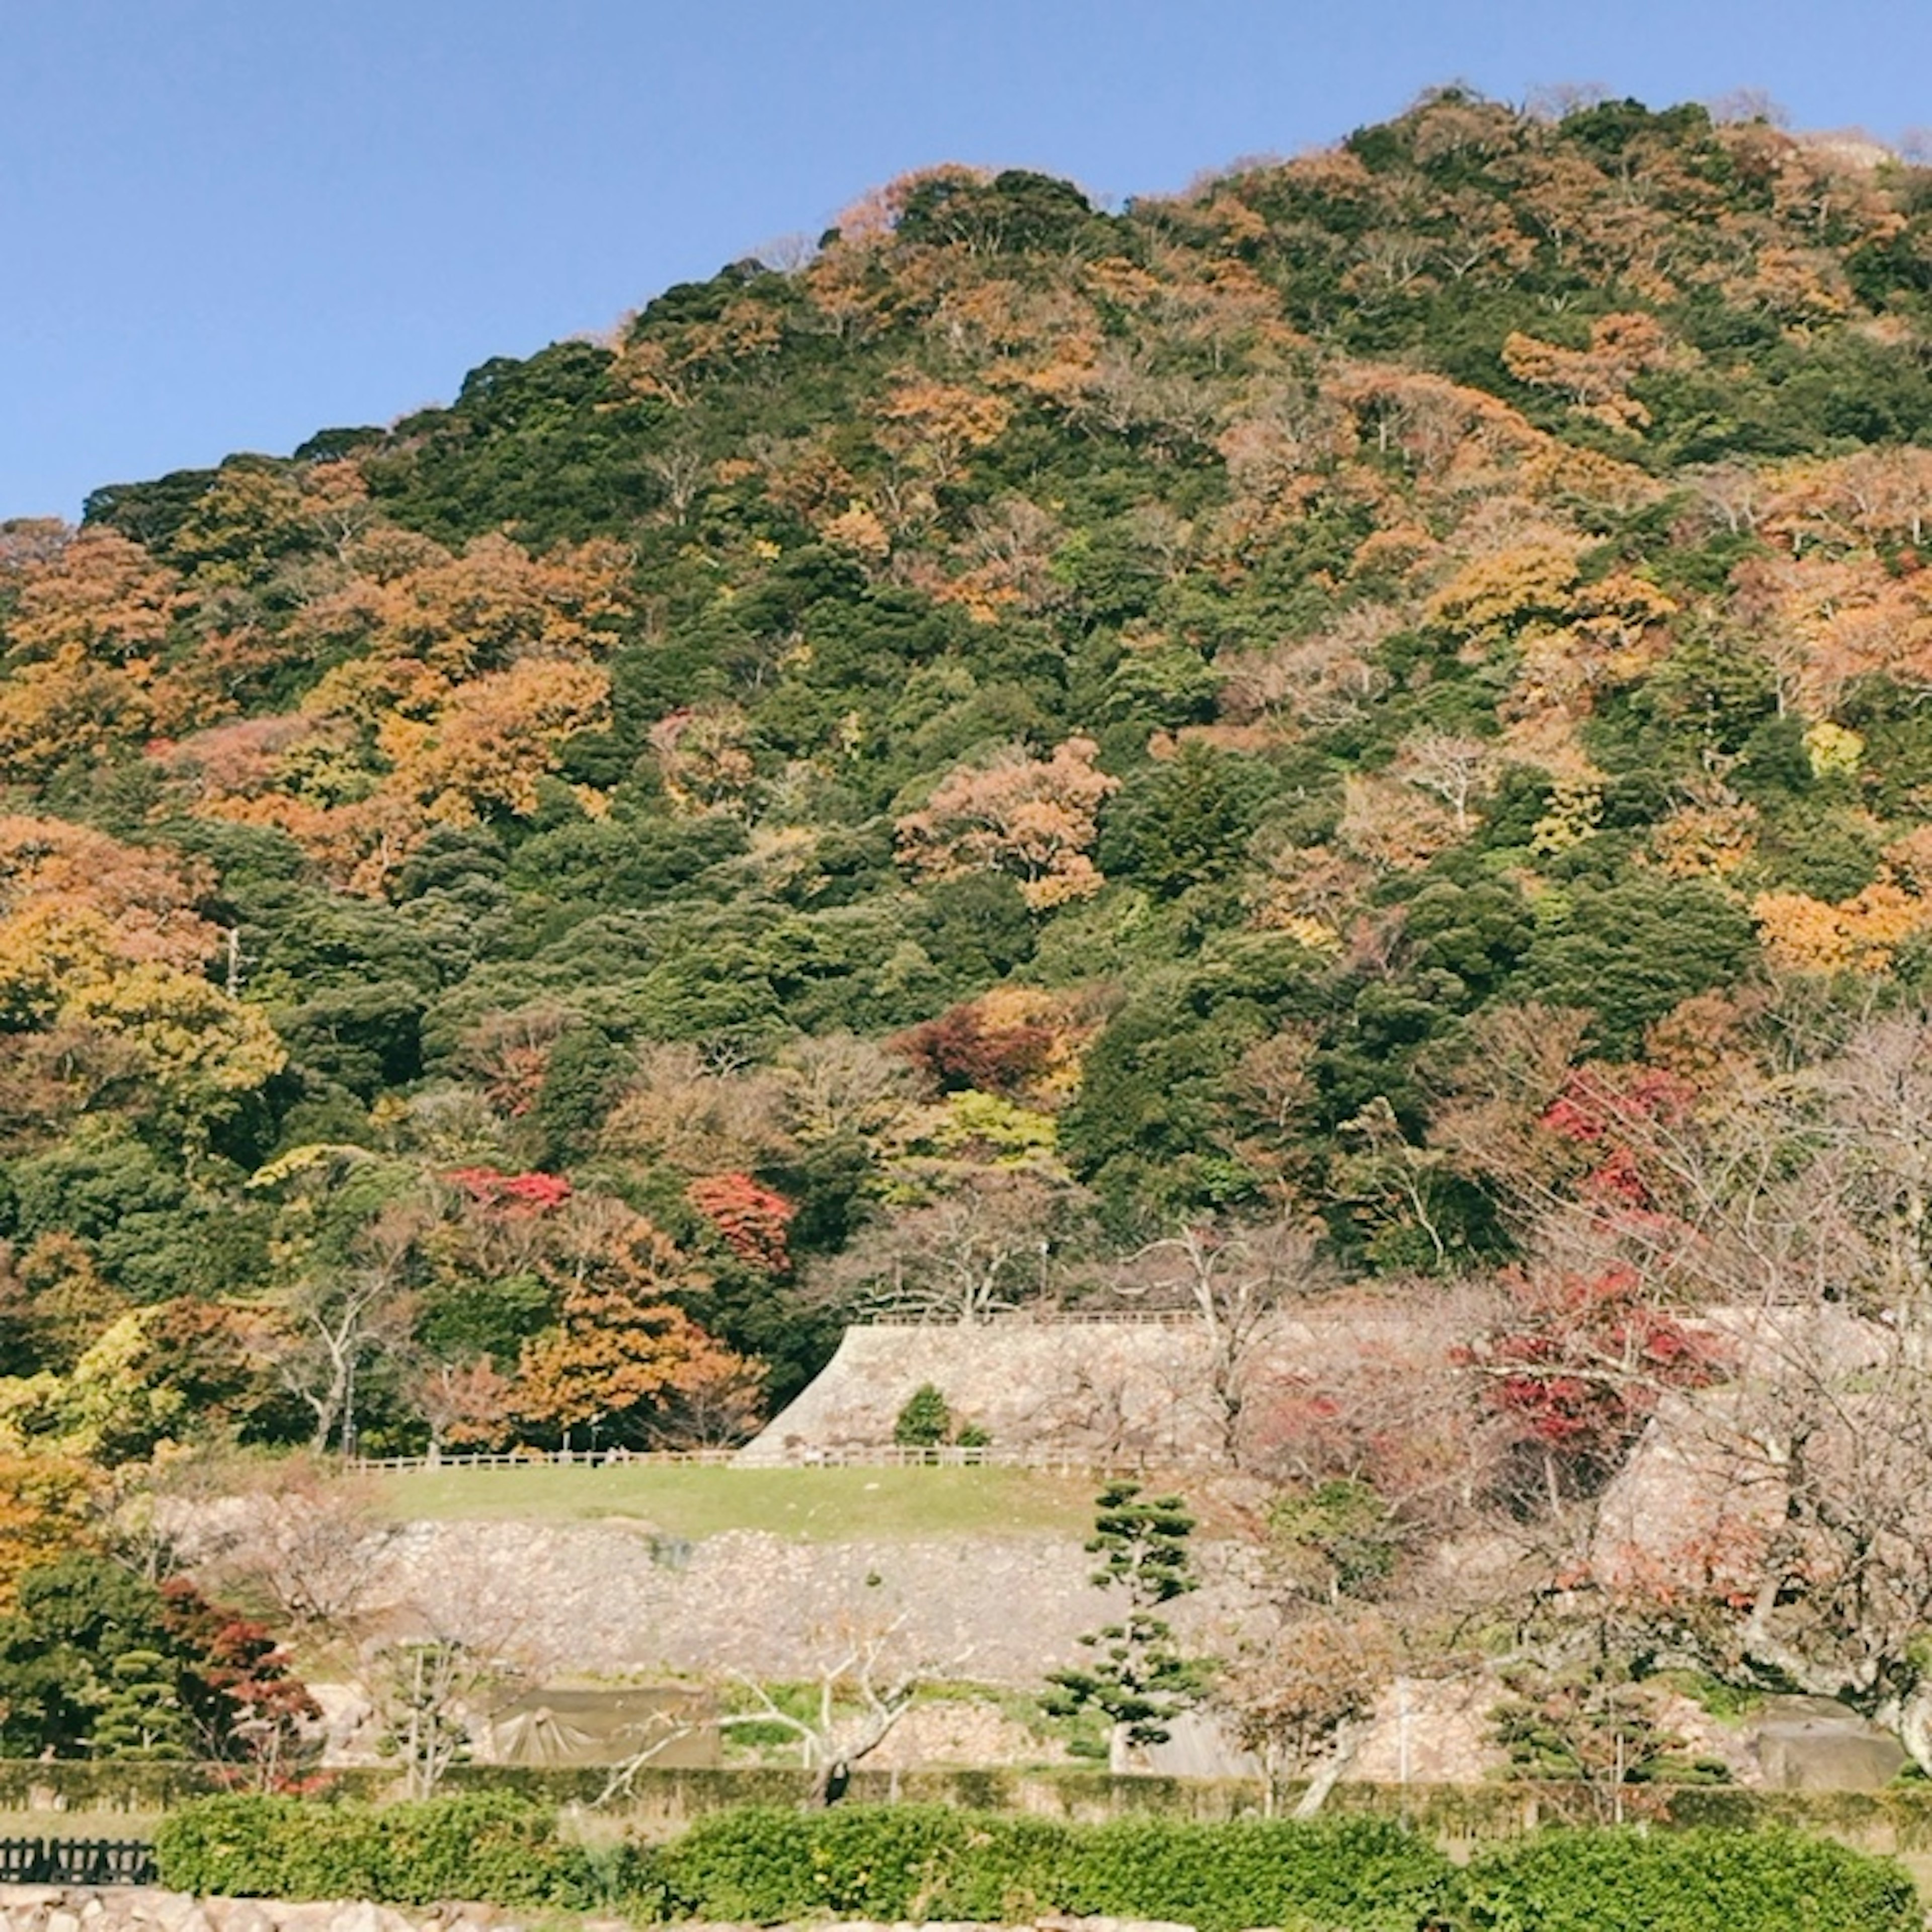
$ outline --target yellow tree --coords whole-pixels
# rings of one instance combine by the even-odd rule
[[[34,554],[14,574],[14,606],[4,629],[5,677],[0,680],[0,756],[20,778],[39,778],[67,760],[140,737],[148,727],[146,693],[158,656],[188,597],[180,578],[136,544],[110,531],[86,531],[46,554]]]
[[[61,821],[0,818],[0,1008],[16,1032],[52,1032],[60,1039],[62,1086],[90,1102],[118,1091],[121,1105],[153,1104],[196,1146],[207,1124],[280,1070],[286,1055],[260,1010],[241,1004],[202,975],[220,936],[194,909],[206,880],[170,858]]]
[[[1640,431],[1649,424],[1649,411],[1629,392],[1631,383],[1643,374],[1670,366],[1676,353],[1660,325],[1645,311],[1632,311],[1604,316],[1593,326],[1588,348],[1574,351],[1516,331],[1504,341],[1502,358],[1511,374],[1531,386],[1556,389],[1567,396],[1573,410],[1614,428]]]
[[[4,1415],[0,1415],[0,1616],[12,1607],[19,1580],[24,1572],[49,1563],[87,1542],[92,1480],[85,1466],[70,1457],[25,1449],[16,1442],[9,1444]],[[0,1400],[6,1384],[0,1384]]]

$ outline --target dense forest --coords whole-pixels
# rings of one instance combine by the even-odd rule
[[[730,1441],[802,1384],[850,1311],[887,1303],[958,1316],[1035,1297],[1108,1296],[1150,1242],[1292,1226],[1309,1267],[1413,1297],[1477,1274],[1534,1285],[1550,1202],[1583,1203],[1614,1241],[1694,1218],[1654,1156],[1743,1090],[1840,1120],[1792,1071],[1839,1066],[1863,1030],[1910,1024],[1932,966],[1932,173],[1860,144],[1613,100],[1539,119],[1450,90],[1331,148],[1103,212],[1064,181],[938,166],[868,196],[810,249],[666,290],[613,333],[474,370],[450,406],[94,494],[81,525],[0,524],[0,1444],[26,1547],[56,1546],[91,1473],[199,1440],[339,1446]],[[1924,1265],[1876,1233],[1840,1250],[1846,1293]],[[1590,1275],[1589,1306],[1618,1303],[1629,1262]],[[1678,1248],[1671,1293],[1718,1293]],[[1573,1401],[1545,1440],[1595,1442]]]

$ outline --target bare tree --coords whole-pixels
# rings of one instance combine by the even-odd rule
[[[1536,84],[1528,91],[1522,108],[1524,116],[1532,120],[1554,124],[1612,98],[1610,88],[1600,82],[1587,80],[1580,82],[1564,81]]]
[[[1492,742],[1462,734],[1429,731],[1412,736],[1400,749],[1394,770],[1406,782],[1441,800],[1450,809],[1458,832],[1467,831],[1473,806],[1492,791],[1499,764],[1498,746]]]
[[[891,1211],[862,1232],[847,1251],[821,1271],[815,1284],[820,1293],[862,1309],[970,1325],[1002,1311],[1045,1298],[1054,1276],[1056,1252],[1084,1211],[1084,1198],[1077,1191],[1022,1170],[976,1170],[926,1202]]]
[[[474,1672],[474,1663],[464,1645],[446,1639],[426,1639],[384,1646],[374,1658],[370,1671],[386,1723],[380,1748],[403,1766],[407,1797],[418,1800],[432,1796],[450,1768],[470,1758],[472,1742],[471,1722],[464,1706]]]
[[[1625,1111],[1618,1123],[1647,1206],[1611,1232],[1658,1305],[1700,1307],[1730,1356],[1718,1386],[1674,1390],[1654,1359],[1604,1360],[1597,1372],[1644,1382],[1656,1410],[1631,1463],[1608,1488],[1594,1530],[1594,1572],[1603,1588],[1647,1601],[1664,1641],[1730,1682],[1791,1684],[1840,1699],[1895,1729],[1915,1760],[1932,1768],[1932,1679],[1922,1646],[1932,1618],[1932,1546],[1923,1534],[1922,1502],[1932,1478],[1932,1015],[1909,1012],[1872,1016],[1844,1030],[1789,1015],[1761,1060],[1732,1059],[1694,1107]]]
[[[1791,1687],[1842,1700],[1895,1731],[1916,1762],[1932,1769],[1932,1684],[1922,1643],[1932,1622],[1932,1548],[1924,1535],[1923,1498],[1932,1482],[1932,1382],[1912,1337],[1885,1322],[1846,1316],[1827,1309],[1760,1313],[1746,1322],[1736,1379],[1721,1392],[1678,1400],[1660,1411],[1628,1468],[1605,1496],[1594,1526],[1592,1574],[1601,1587],[1649,1618],[1652,1639],[1727,1682],[1764,1689]]]
[[[368,1608],[382,1560],[396,1529],[379,1516],[374,1489],[368,1479],[335,1474],[299,1456],[276,1464],[266,1476],[253,1477],[250,1493],[234,1504],[240,1520],[200,1566],[223,1588],[272,1603],[285,1624],[305,1633],[339,1635],[352,1630]]]
[[[970,1651],[962,1651],[943,1662],[913,1654],[903,1642],[907,1612],[884,1621],[844,1612],[824,1634],[823,1656],[815,1670],[813,1702],[804,1715],[779,1703],[767,1688],[742,1671],[729,1673],[754,1706],[715,1720],[721,1727],[776,1725],[797,1738],[804,1767],[815,1773],[807,1804],[821,1809],[842,1797],[853,1768],[880,1748],[911,1707],[921,1684],[948,1674],[966,1661]],[[688,1723],[664,1730],[613,1772],[596,1803],[602,1805],[629,1790],[638,1772],[694,1726]]]
[[[1328,1286],[1331,1277],[1318,1259],[1318,1235],[1306,1225],[1285,1220],[1250,1226],[1231,1222],[1196,1223],[1139,1250],[1113,1278],[1114,1292],[1154,1305],[1190,1308],[1198,1319],[1205,1346],[1207,1388],[1225,1454],[1238,1460],[1244,1450],[1243,1420],[1258,1351],[1284,1310]]]
[[[1394,1668],[1396,1653],[1385,1621],[1373,1611],[1319,1612],[1285,1619],[1263,1643],[1240,1658],[1218,1684],[1215,1700],[1232,1718],[1238,1740],[1262,1760],[1268,1814],[1271,1816],[1281,1781],[1314,1773],[1295,1814],[1304,1817],[1316,1813],[1358,1753],[1379,1697]]]
[[[720,1063],[695,1044],[674,1043],[650,1046],[639,1054],[634,1074],[621,1093],[603,1129],[602,1144],[605,1152],[699,1173],[752,1169],[793,1150],[782,1119],[782,1095],[770,1072]]]
[[[386,1348],[405,1346],[413,1326],[416,1306],[409,1290],[416,1243],[428,1221],[428,1211],[417,1204],[396,1203],[382,1210],[356,1238],[346,1256],[313,1254],[288,1283],[280,1298],[284,1332],[269,1354],[284,1387],[309,1409],[314,1418],[310,1448],[320,1454],[334,1442],[346,1456],[353,1452],[356,1432],[357,1380],[363,1366]]]
[[[852,1768],[880,1749],[909,1709],[921,1681],[934,1673],[932,1666],[892,1658],[894,1642],[905,1622],[903,1614],[887,1624],[847,1629],[844,1647],[818,1667],[816,1708],[806,1718],[782,1709],[765,1688],[742,1675],[739,1679],[758,1702],[751,1720],[776,1724],[797,1736],[805,1765],[816,1773],[808,1803],[820,1808],[842,1796]]]
[[[1791,118],[1790,110],[1763,88],[1745,86],[1726,91],[1705,103],[1714,121],[1722,124],[1762,122],[1780,130],[1789,127]]]
[[[789,1045],[779,1060],[777,1072],[789,1129],[800,1144],[809,1147],[846,1138],[872,1148],[904,1117],[912,1103],[915,1083],[904,1058],[851,1034],[832,1034],[800,1039]]]
[[[452,1767],[466,1761],[502,1712],[543,1678],[555,1660],[532,1637],[518,1613],[503,1601],[487,1574],[460,1571],[440,1576],[430,1593],[434,1599],[386,1606],[379,1622],[370,1618],[361,1652],[361,1676],[383,1728],[378,1748],[402,1766],[410,1797],[432,1796]]]

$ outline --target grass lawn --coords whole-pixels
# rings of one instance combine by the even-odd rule
[[[164,1814],[160,1811],[27,1810],[0,1808],[0,1838],[151,1840]]]
[[[554,1522],[617,1518],[644,1522],[665,1534],[695,1539],[734,1529],[764,1531],[806,1541],[1047,1532],[1084,1537],[1090,1531],[1094,1490],[1089,1478],[1010,1468],[792,1468],[772,1469],[676,1465],[614,1464],[412,1471],[383,1475],[380,1492],[388,1511],[398,1520],[502,1520]]]

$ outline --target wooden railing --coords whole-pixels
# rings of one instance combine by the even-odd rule
[[[654,1451],[540,1450],[352,1459],[350,1467],[367,1472],[412,1472],[451,1469],[692,1465],[766,1469],[775,1467],[914,1468],[1006,1467],[1062,1472],[1085,1472],[1113,1468],[1117,1460],[1095,1451],[1038,1448],[944,1444],[925,1448],[886,1444],[824,1448],[802,1445],[773,1450],[755,1462],[740,1462],[741,1449],[670,1450]]]
[[[140,1840],[25,1838],[0,1840],[0,1883],[88,1886],[152,1885],[158,1882],[152,1845]]]
[[[970,1330],[979,1328],[1096,1327],[1145,1326],[1182,1327],[1200,1324],[1202,1318],[1198,1310],[1191,1308],[1106,1310],[1016,1308],[986,1312],[965,1322],[952,1316],[886,1311],[869,1314],[853,1324],[858,1328],[920,1328]]]
[[[733,1448],[650,1450],[520,1448],[514,1450],[489,1452],[446,1451],[438,1454],[378,1457],[359,1456],[350,1459],[350,1467],[369,1472],[416,1471],[442,1468],[514,1468],[564,1466],[592,1467],[629,1464],[729,1466],[740,1452]]]

